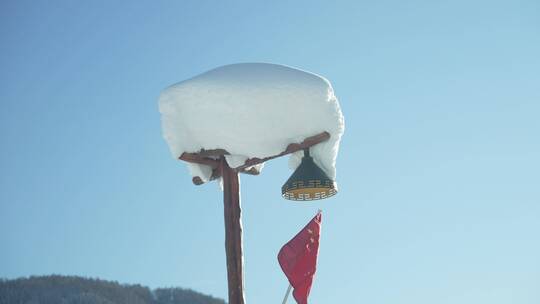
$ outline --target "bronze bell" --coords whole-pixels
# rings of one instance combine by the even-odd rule
[[[298,201],[315,200],[324,199],[334,195],[337,193],[336,185],[334,181],[329,178],[324,171],[315,164],[309,153],[309,149],[304,149],[304,157],[302,158],[301,163],[284,185],[282,187],[282,195],[285,199]]]

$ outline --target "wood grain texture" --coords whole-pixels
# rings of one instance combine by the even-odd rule
[[[224,157],[220,161],[223,180],[224,194],[224,211],[225,233],[225,242],[227,266],[228,288],[229,304],[245,304],[244,296],[243,265],[242,240],[241,208],[240,205],[240,196],[239,175],[237,171],[229,167]]]

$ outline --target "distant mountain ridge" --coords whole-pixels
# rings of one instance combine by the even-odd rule
[[[0,279],[0,304],[226,304],[224,300],[199,293],[189,289],[175,288],[160,288],[152,290],[147,287],[139,285],[121,284],[117,282],[74,276],[51,275],[49,276],[34,276],[10,280]]]

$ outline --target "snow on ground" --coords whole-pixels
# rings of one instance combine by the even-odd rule
[[[331,134],[330,139],[311,148],[310,152],[317,164],[334,180],[336,175],[335,162],[341,137],[344,131],[344,120],[336,97],[329,81],[322,77],[308,72],[281,65],[262,63],[243,63],[223,66],[168,87],[160,94],[159,103],[164,137],[174,158],[178,158],[183,152],[197,152],[203,149],[226,149],[231,155],[226,158],[231,167],[238,167],[248,158],[256,157],[261,158],[281,153],[291,143],[300,142],[305,138],[326,131]],[[199,176],[206,181],[211,176],[211,169],[206,166],[188,163],[192,176]],[[292,169],[298,166],[303,153],[297,152],[291,156],[289,164]]]

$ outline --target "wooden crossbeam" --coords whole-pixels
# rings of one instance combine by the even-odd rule
[[[259,158],[252,158],[247,160],[244,164],[240,166],[235,168],[237,170],[241,170],[267,161],[273,159],[302,150],[306,149],[317,144],[325,141],[330,138],[330,134],[327,132],[322,132],[322,133],[309,137],[300,143],[295,143],[289,144],[285,150],[279,154],[272,156],[266,157],[261,159]]]
[[[300,151],[330,139],[330,134],[326,131],[313,136],[305,138],[302,142],[289,144],[285,150],[279,154],[263,158],[250,158],[242,165],[232,169],[239,173],[254,175],[260,174],[259,170],[253,166],[263,163],[269,160]],[[220,161],[219,159],[225,155],[230,155],[230,153],[223,149],[204,150],[204,149],[196,153],[183,152],[179,159],[188,162],[210,166],[212,169],[212,174],[209,181],[216,179],[222,176],[222,172],[220,172]],[[195,185],[200,185],[204,183],[201,177],[195,176],[192,180]]]

